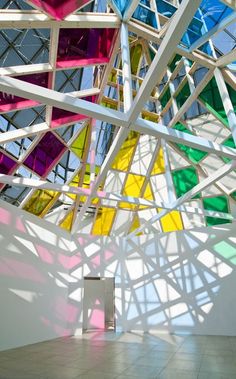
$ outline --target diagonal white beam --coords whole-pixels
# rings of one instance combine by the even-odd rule
[[[55,91],[43,88],[39,86],[27,83],[11,77],[0,77],[0,90],[9,93],[28,98],[63,109],[76,113],[80,113],[109,123],[115,125],[124,127],[124,129],[129,129],[126,114],[83,100],[75,98],[67,94],[59,93]],[[174,130],[163,125],[139,118],[136,122],[132,124],[130,130],[135,130],[143,134],[148,134],[178,143],[182,143],[186,145],[195,147],[201,150],[210,152],[220,156],[225,156],[231,158],[235,158],[235,149],[223,146],[196,136]],[[45,125],[41,125],[38,130],[36,125],[23,130],[7,132],[3,134],[0,140],[2,143],[7,140],[12,140],[19,136],[26,137],[45,130]]]
[[[127,236],[126,238],[131,238],[135,236],[135,235],[151,225],[152,224],[168,214],[173,210],[177,209],[181,205],[186,201],[190,200],[191,199],[200,192],[204,190],[211,185],[222,178],[236,168],[236,161],[231,162],[224,165],[214,173],[205,179],[185,194],[179,198],[171,204],[168,210],[166,209],[163,210],[141,226]]]
[[[132,129],[142,134],[148,134],[156,137],[165,139],[165,140],[177,143],[182,143],[185,145],[215,154],[218,156],[226,156],[232,159],[236,159],[236,149],[230,148],[227,147],[201,137],[199,137],[189,134],[173,129],[167,127],[161,124],[157,124],[150,121],[139,118],[134,125]]]
[[[190,0],[183,0],[181,4],[175,14],[166,33],[155,57],[149,69],[134,101],[132,109],[129,113],[129,122],[132,123],[136,120],[155,85],[157,84],[164,75],[166,70],[166,67],[171,58],[172,57],[177,45],[195,13],[197,10],[202,0],[194,0],[194,2]]]
[[[41,12],[23,11],[25,12],[14,10],[1,10],[0,15],[0,24],[2,29],[23,28],[29,29],[34,28],[49,28],[58,27],[58,25],[62,28],[118,28],[120,25],[120,20],[118,16],[114,14],[102,13],[94,13],[86,12],[78,14],[74,14],[69,16],[64,20],[57,21],[52,19],[46,15]]]
[[[83,100],[75,98],[69,95],[45,88],[10,77],[0,77],[0,89],[1,91],[25,98],[31,99],[39,102],[43,104],[51,105],[71,112],[83,114],[89,117],[94,118],[105,121],[112,124],[120,125],[121,123],[125,126],[128,126],[125,115],[121,112],[106,108],[100,105]]]
[[[132,0],[131,3],[126,9],[123,16],[123,20],[124,22],[128,22],[132,16],[136,9],[139,3],[139,0]]]
[[[225,112],[226,113],[229,125],[235,145],[236,145],[236,116],[233,105],[230,98],[227,87],[220,69],[216,68],[215,71],[215,77],[219,91],[222,101]]]
[[[236,13],[234,12],[220,22],[218,23],[201,37],[192,44],[189,50],[191,52],[201,46],[205,43],[212,37],[217,33],[218,33],[228,26],[236,20]]]

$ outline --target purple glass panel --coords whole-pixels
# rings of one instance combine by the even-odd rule
[[[13,109],[20,109],[22,108],[34,106],[38,104],[38,102],[29,99],[25,99],[15,95],[7,94],[0,92],[0,111],[5,112],[9,111]],[[37,73],[39,74],[28,75],[18,76],[17,79],[33,84],[35,84],[43,87],[47,87],[48,85],[48,73]]]
[[[16,167],[17,165],[17,163],[13,160],[7,156],[0,152],[0,173],[3,174],[11,174]]]
[[[61,29],[59,36],[58,52],[57,63],[59,67],[61,62],[72,61],[76,63],[80,62],[85,65],[93,63],[106,62],[108,61],[111,53],[111,49],[113,45],[113,40],[116,33],[116,29]]]
[[[48,131],[42,138],[37,145],[29,155],[24,162],[24,165],[31,169],[33,171],[37,173],[38,175],[43,176],[49,171],[54,164],[60,157],[67,148],[57,139],[55,135]]]
[[[30,3],[35,5],[58,20],[65,18],[68,14],[72,13],[77,9],[89,3],[91,1],[89,0],[31,0]]]

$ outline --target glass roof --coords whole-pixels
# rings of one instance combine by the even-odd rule
[[[0,5],[0,140],[0,200],[8,202],[71,232],[80,232],[98,235],[134,235],[187,229],[197,226],[208,226],[233,222],[236,212],[236,117],[235,113],[236,103],[236,11],[230,1],[201,0],[143,0],[137,1],[103,0],[1,0]]]

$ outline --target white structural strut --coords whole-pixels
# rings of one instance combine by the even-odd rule
[[[235,49],[229,52],[229,53],[224,55],[220,58],[218,60],[216,65],[218,66],[216,67],[223,67],[230,64],[231,63],[235,61],[236,61],[236,53]]]
[[[114,14],[108,13],[83,13],[67,16],[65,20],[57,21],[59,20],[53,20],[48,16],[40,12],[24,11],[25,12],[14,10],[1,10],[0,15],[0,24],[2,29],[25,28],[29,29],[34,28],[52,28],[54,27],[67,28],[118,28],[120,25],[120,20],[118,16]]]
[[[148,221],[128,235],[127,234],[127,238],[130,238],[134,236],[138,233],[142,231],[149,226],[160,219],[168,214],[173,210],[178,209],[178,207],[182,205],[185,201],[187,201],[191,199],[200,192],[204,190],[211,185],[216,182],[236,168],[236,161],[231,162],[224,165],[214,173],[195,186],[190,190],[171,204],[168,210],[166,209],[162,210],[161,212],[154,216]]]
[[[139,0],[132,0],[130,5],[127,8],[124,13],[123,18],[123,22],[128,22],[132,16],[137,7],[139,3]]]
[[[219,68],[215,68],[215,77],[218,87],[222,101],[227,118],[234,142],[236,145],[236,114],[235,114],[233,105],[229,96],[228,90],[224,80],[224,78]]]
[[[181,4],[173,17],[169,27],[154,59],[151,64],[143,82],[138,92],[134,101],[132,109],[129,113],[129,122],[132,123],[136,120],[155,85],[157,84],[164,75],[166,70],[167,65],[173,55],[173,53],[183,34],[191,20],[198,8],[202,0],[183,0]]]
[[[85,100],[77,99],[75,97],[52,90],[46,89],[36,85],[27,83],[17,79],[9,77],[0,77],[0,89],[4,92],[31,99],[66,110],[76,113],[80,113],[118,126],[128,127],[127,115],[119,111],[107,108],[97,104],[91,103]],[[139,118],[131,125],[130,129],[135,130],[143,134],[147,134],[174,142],[192,146],[199,149],[213,153],[219,156],[225,156],[231,158],[236,158],[236,149],[229,148],[207,140],[203,138],[184,133],[150,121]],[[28,129],[12,131],[3,133],[0,140],[2,143],[19,138],[19,135],[26,137],[46,130],[45,124],[37,130],[37,124],[31,127],[27,127]]]
[[[10,77],[5,77],[0,77],[0,90],[7,93],[37,101],[42,104],[46,104],[69,111],[86,115],[89,117],[99,119],[113,124],[120,125],[121,123],[125,126],[128,126],[124,113],[109,109],[97,104],[89,102],[85,100],[77,99],[74,97],[69,95],[45,88]]]
[[[76,187],[64,184],[64,185],[56,183],[51,183],[47,181],[28,178],[18,177],[12,175],[8,175],[0,174],[0,183],[8,184],[12,186],[21,187],[26,187],[34,189],[59,192],[61,194],[67,194],[87,196],[91,195],[91,189],[87,189],[82,187]],[[108,200],[114,202],[126,202],[138,206],[144,206],[149,209],[154,208],[159,208],[170,209],[170,205],[141,198],[137,198],[132,196],[125,196],[118,193],[114,193],[103,191],[96,191],[95,197],[101,200]],[[182,205],[178,207],[178,211],[185,212],[191,214],[195,214],[221,218],[232,220],[233,216],[227,213],[213,211],[209,211],[198,208],[187,206]]]

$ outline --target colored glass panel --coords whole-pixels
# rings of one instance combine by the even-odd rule
[[[140,4],[139,4],[134,13],[132,17],[146,24],[155,28],[157,28],[156,16],[154,11],[145,7]]]
[[[165,90],[163,94],[162,93],[159,99],[160,102],[163,109],[166,106],[171,97],[171,95],[169,87],[169,85]]]
[[[163,149],[161,148],[160,147],[158,154],[157,153],[157,158],[155,162],[152,170],[151,175],[156,175],[165,172],[165,165],[163,153]]]
[[[194,167],[190,167],[182,170],[177,170],[172,172],[172,176],[174,185],[176,192],[177,197],[179,198],[198,184],[198,178],[196,170]]]
[[[182,56],[178,54],[176,54],[172,60],[169,65],[170,70],[173,72],[175,69],[179,61],[181,60]]]
[[[52,133],[48,131],[41,139],[36,147],[32,151],[29,155],[24,162],[25,167],[26,166],[39,175],[44,176],[56,162],[60,157],[66,148],[62,142],[58,140],[58,138]]]
[[[71,146],[71,150],[81,159],[83,158],[84,151],[88,138],[88,127],[85,127],[76,139],[72,144]]]
[[[40,189],[35,191],[31,197],[25,205],[23,209],[33,214],[38,216],[42,216],[44,212],[49,206],[53,204],[55,196],[57,196],[57,192],[45,190],[40,190]]]
[[[66,230],[70,231],[71,229],[73,218],[73,211],[71,211],[60,224],[60,228],[61,227]]]
[[[203,201],[203,205],[204,209],[208,210],[217,211],[221,212],[228,213],[228,202],[226,197],[224,196],[216,196],[218,197],[204,198]],[[217,225],[219,224],[230,223],[230,220],[217,218],[213,217],[206,217],[206,222],[208,226]]]
[[[138,228],[140,227],[140,221],[138,216],[136,215],[135,215],[132,223],[128,233],[132,233],[134,231]],[[138,236],[143,234],[144,233],[140,232],[136,234]]]
[[[123,171],[127,171],[129,167],[138,139],[138,133],[131,131],[128,136],[124,143],[123,143],[121,148],[113,162],[112,167],[114,169],[115,169]]]
[[[175,144],[184,154],[186,157],[194,163],[199,163],[207,154],[206,152],[196,149],[192,148],[192,147],[181,144]],[[180,123],[179,123],[175,125],[174,129],[185,132],[185,133],[192,134],[185,126]]]
[[[212,78],[211,80],[204,89],[201,93],[199,97],[203,101],[205,105],[210,107],[209,111],[212,107],[217,114],[217,115],[225,120],[227,119],[225,113],[222,101],[215,78]]]
[[[78,65],[78,64],[82,66],[92,64],[105,63],[109,61],[110,56],[113,43],[116,33],[116,29],[85,29],[79,28],[77,29],[60,29],[59,38],[57,64],[58,67],[66,67]]]
[[[150,183],[148,183],[144,192],[143,196],[142,196],[144,199],[153,201],[154,199],[153,192],[152,194],[152,189]],[[139,208],[140,210],[143,209],[147,208],[146,206],[142,206],[142,204]]]
[[[116,210],[112,208],[108,208],[104,207],[104,208],[99,209],[97,216],[92,229],[92,234],[95,235],[109,235],[113,222],[116,212]]]
[[[139,64],[142,54],[142,45],[139,44],[132,47],[130,53],[131,71],[132,74],[136,75],[138,71]]]
[[[186,83],[181,89],[181,90],[176,97],[176,100],[178,108],[180,108],[186,101],[189,97],[191,93],[190,94],[190,89],[188,83]]]
[[[9,157],[5,155],[1,152],[0,153],[0,173],[3,174],[11,174],[13,172],[17,165],[17,162],[16,162]]]
[[[223,142],[224,147],[225,146],[230,147],[235,149],[236,147],[235,143],[234,142],[232,135],[231,137],[230,137],[226,140]],[[230,159],[226,157],[222,157],[222,158],[226,163],[230,161],[232,159]]]
[[[181,217],[180,212],[176,211],[173,211],[160,219],[163,232],[169,232],[183,229],[183,226]],[[160,209],[157,210],[160,211]]]
[[[129,174],[126,181],[122,194],[126,196],[140,197],[141,190],[145,180],[145,177],[143,176],[133,174]],[[120,205],[121,208],[128,208],[133,209],[137,206],[136,205],[127,203],[125,202],[121,202]]]
[[[51,16],[57,20],[61,20],[71,13],[84,6],[89,3],[90,3],[90,0],[30,0],[31,4],[35,5],[43,11],[51,15]]]

